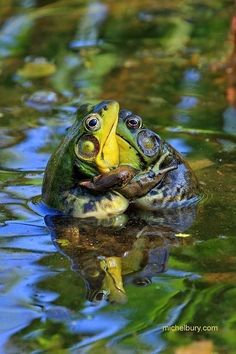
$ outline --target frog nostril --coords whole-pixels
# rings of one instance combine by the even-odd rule
[[[108,109],[108,105],[106,103],[103,108],[106,112]]]

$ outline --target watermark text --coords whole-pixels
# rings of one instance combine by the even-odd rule
[[[186,325],[179,325],[163,326],[163,331],[166,332],[198,332],[196,333],[203,332],[216,332],[219,330],[218,326],[214,325],[190,325],[184,324]]]

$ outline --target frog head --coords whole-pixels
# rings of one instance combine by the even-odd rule
[[[117,139],[119,147],[120,153],[120,165],[129,165],[137,169],[142,169],[154,162],[161,152],[161,148],[162,144],[161,138],[155,133],[144,126],[141,116],[136,115],[130,111],[123,109],[119,113],[119,119],[117,129]]]
[[[94,106],[88,105],[82,106],[78,112],[75,124],[73,125],[69,134],[69,138],[71,141],[71,148],[75,158],[75,162],[81,171],[88,175],[93,175],[98,172],[102,174],[109,171],[118,165],[119,161],[119,150],[117,141],[115,136],[118,120],[119,104],[114,101],[104,101],[99,104]]]

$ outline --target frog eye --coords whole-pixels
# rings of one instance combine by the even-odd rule
[[[100,146],[98,141],[93,135],[85,134],[79,140],[75,147],[75,152],[78,157],[83,159],[88,160],[92,159],[96,157],[99,151]]]
[[[126,124],[128,128],[133,129],[137,129],[141,127],[142,125],[142,121],[141,117],[140,117],[136,115],[132,115],[126,118]]]
[[[85,118],[84,123],[85,129],[89,131],[96,131],[100,129],[101,125],[100,116],[97,114],[91,114]]]

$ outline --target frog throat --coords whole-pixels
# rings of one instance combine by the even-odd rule
[[[95,164],[90,164],[85,162],[85,161],[79,160],[81,161],[76,161],[76,164],[79,170],[85,175],[89,177],[93,177],[97,175],[98,173],[97,169]]]

